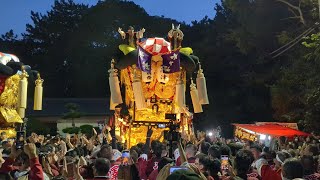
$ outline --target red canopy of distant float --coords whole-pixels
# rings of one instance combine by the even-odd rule
[[[300,136],[309,136],[310,134],[297,130],[282,126],[274,124],[254,125],[256,124],[232,124],[237,127],[238,127],[255,132],[255,133],[268,135],[278,137],[283,136],[287,137]]]

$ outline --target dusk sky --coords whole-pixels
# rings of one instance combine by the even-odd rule
[[[195,20],[200,20],[207,15],[211,18],[213,18],[215,13],[214,8],[215,3],[219,2],[221,0],[132,0],[137,4],[141,6],[151,15],[157,15],[159,16],[164,15],[164,16],[188,23]],[[54,0],[1,0],[2,12],[0,18],[0,35],[12,29],[18,34],[25,32],[25,28],[27,23],[31,23],[30,14],[31,10],[38,12],[44,13],[50,9],[54,2]],[[95,5],[99,0],[75,0],[73,1],[91,5]]]

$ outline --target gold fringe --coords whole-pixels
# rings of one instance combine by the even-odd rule
[[[10,128],[2,129],[0,129],[0,133],[5,132],[7,136],[7,138],[15,138],[16,136],[16,132],[15,128],[11,127]]]
[[[15,109],[17,104],[18,98],[18,90],[20,78],[19,75],[16,74],[8,78],[5,83],[5,87],[3,92],[0,97],[0,104],[3,106],[10,107]]]
[[[20,78],[20,76],[16,74],[6,79],[5,84],[4,90],[0,96],[0,114],[1,112],[0,119],[0,124],[2,124],[2,126],[9,126],[13,124],[14,123],[23,123],[22,119],[21,118],[16,111],[18,99],[18,90]]]

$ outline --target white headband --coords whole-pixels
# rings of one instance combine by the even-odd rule
[[[279,163],[280,162],[281,165],[285,163],[279,158],[278,154],[276,155],[276,159]]]

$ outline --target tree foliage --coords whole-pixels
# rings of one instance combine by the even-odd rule
[[[78,127],[70,127],[63,129],[62,132],[68,134],[78,134],[80,132],[80,128]]]
[[[79,105],[77,104],[71,103],[69,103],[65,105],[65,108],[69,111],[66,113],[64,113],[62,118],[65,119],[71,119],[72,121],[72,126],[75,127],[75,124],[74,119],[82,117],[85,114],[81,112],[79,112]]]

